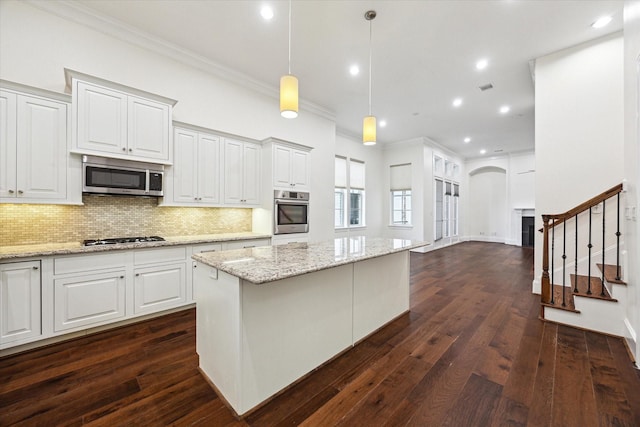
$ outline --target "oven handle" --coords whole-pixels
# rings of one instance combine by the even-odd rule
[[[309,202],[307,201],[298,201],[279,199],[275,199],[275,203],[276,205],[280,204],[293,205],[309,205]]]

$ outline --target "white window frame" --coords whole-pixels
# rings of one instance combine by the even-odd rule
[[[364,188],[366,184],[366,165],[364,161],[337,155],[334,158],[344,160],[346,167],[344,181],[342,184],[342,176],[340,184],[334,183],[334,229],[341,230],[353,228],[361,228],[366,227],[366,188]],[[352,225],[352,215],[354,211],[352,200],[353,195],[358,195],[360,200],[360,207],[357,209],[359,222]],[[356,180],[352,173],[356,168],[352,167],[353,163],[361,164],[363,176]],[[336,203],[339,199],[338,193],[342,196],[342,207],[337,207]],[[352,188],[352,181],[357,181],[358,186]],[[341,218],[341,224],[338,224],[337,218]],[[338,180],[335,170],[334,174],[337,182]]]
[[[392,226],[412,226],[412,211],[411,207],[412,199],[412,193],[410,189],[406,190],[391,190],[390,209],[391,207],[391,220],[390,222]],[[400,204],[401,206],[399,210],[395,208],[395,202],[397,196],[401,200]],[[400,216],[400,220],[396,222],[394,213],[399,212]]]

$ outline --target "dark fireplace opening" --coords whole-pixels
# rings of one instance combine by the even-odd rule
[[[534,233],[535,223],[535,217],[526,217],[522,216],[522,247],[534,247],[534,243],[535,237]]]

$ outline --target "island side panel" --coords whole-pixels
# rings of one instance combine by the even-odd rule
[[[361,261],[354,264],[353,329],[354,343],[358,342],[390,321],[409,310],[410,281],[409,258],[409,251],[403,251],[398,253]]]
[[[196,349],[199,356],[199,365],[201,370],[236,411],[240,413],[240,311],[241,289],[240,282],[238,278],[198,262],[194,272],[195,278],[196,322]]]
[[[243,394],[241,415],[344,350],[352,346],[352,287],[353,265],[350,264],[261,285],[243,282],[242,301],[242,385]]]

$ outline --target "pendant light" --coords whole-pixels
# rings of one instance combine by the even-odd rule
[[[369,115],[364,118],[363,123],[363,145],[376,145],[376,117],[372,115],[371,107],[372,103],[371,99],[372,99],[372,59],[372,21],[377,16],[376,11],[370,10],[364,14],[366,20],[369,21],[370,26],[369,39]]]
[[[282,117],[287,118],[296,118],[298,115],[298,80],[295,76],[291,74],[291,0],[289,0],[289,19],[288,42],[288,74],[281,77],[280,82],[280,109]]]

